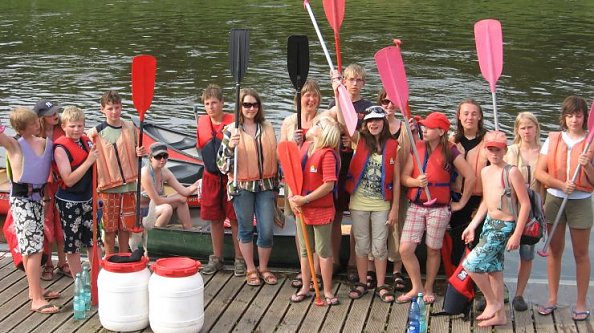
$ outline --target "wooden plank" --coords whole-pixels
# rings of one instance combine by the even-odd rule
[[[513,325],[513,312],[510,304],[506,302],[505,307],[507,321],[506,325],[503,325],[495,327],[495,332],[500,333],[512,333],[514,332]]]
[[[450,319],[451,332],[470,332],[471,330],[471,325],[472,321],[471,317],[474,315],[471,311],[470,317],[465,320],[463,315],[452,316],[448,319]],[[439,303],[442,304],[443,302]]]
[[[368,319],[367,325],[365,326],[365,330],[371,332],[381,332],[385,331],[387,323],[388,322],[391,303],[385,303],[376,295],[374,290],[370,290],[372,297],[372,304],[370,313]]]
[[[344,330],[350,332],[362,332],[367,322],[367,320],[371,306],[372,300],[374,296],[372,291],[369,291],[367,294],[363,295],[360,299],[352,300],[349,299],[351,304],[350,308],[350,312],[345,321]]]
[[[51,303],[62,307],[62,311],[55,315],[50,316],[38,313],[34,313],[26,319],[20,322],[14,329],[15,332],[29,332],[38,327],[42,327],[45,328],[46,324],[45,322],[50,319],[58,319],[58,316],[67,314],[73,312],[72,306],[66,307],[65,305],[70,302],[72,297],[73,281],[71,278],[62,276],[57,282],[52,285],[52,290],[59,290],[62,296],[58,299],[52,300]]]
[[[2,252],[2,253],[0,256],[1,257],[0,262],[0,268],[4,268],[8,266],[10,266],[14,267],[12,257],[9,252]]]
[[[582,333],[586,332],[589,333],[594,333],[593,323],[592,319],[592,315],[585,321],[580,321],[576,322],[576,326],[577,326],[579,332]]]
[[[68,320],[61,326],[56,329],[53,333],[69,333],[77,331],[82,332],[96,332],[103,328],[102,327],[99,320],[99,315],[95,309],[90,317],[84,320],[74,320],[72,317]],[[107,330],[104,331],[108,332]]]
[[[394,302],[392,306],[390,316],[387,323],[386,332],[399,332],[401,333],[406,331],[407,327],[408,316],[409,304],[399,304]],[[428,328],[430,323],[432,317],[428,317]]]
[[[35,329],[30,332],[32,333],[39,333],[52,332],[57,329],[71,320],[74,321],[72,317],[73,315],[72,298],[73,300],[73,280],[62,276],[62,279],[69,279],[70,283],[61,291],[60,305],[62,306],[62,310],[58,313],[48,317],[46,321]],[[97,310],[96,307],[92,307],[88,317],[92,317]]]
[[[533,313],[534,304],[532,302],[528,302],[528,309],[525,311],[514,311],[514,324],[516,333],[535,333],[533,318],[533,316],[538,316],[538,314],[535,310]]]
[[[210,279],[208,284],[204,287],[204,305],[206,310],[209,305],[215,298],[215,297],[233,275],[233,273],[228,271],[219,271]]]
[[[535,303],[532,307],[532,308],[534,315],[535,328],[536,332],[541,333],[554,333],[556,332],[553,320],[553,314],[546,316],[544,316],[540,315],[537,311],[538,307]]]
[[[6,285],[6,288],[0,291],[0,320],[4,319],[5,309],[12,309],[8,306],[5,306],[5,304],[22,292],[28,288],[28,284],[26,279],[23,275],[21,278]]]
[[[449,333],[450,317],[446,315],[447,316],[431,316],[427,326],[431,328],[431,333]],[[436,299],[432,307],[432,312],[441,312],[443,309],[443,296],[440,294],[436,294]],[[406,308],[408,313],[409,306],[408,304]]]
[[[297,332],[299,329],[304,319],[305,315],[308,311],[310,307],[316,307],[313,303],[314,296],[299,303],[291,303],[289,299],[291,295],[297,291],[295,288],[290,287],[290,283],[286,283],[283,288],[283,292],[287,288],[291,289],[287,296],[285,293],[280,293],[283,297],[274,302],[273,307],[278,301],[281,303],[287,304],[288,308],[284,314],[284,318],[278,322],[276,332],[280,333]],[[260,325],[263,332],[273,331],[275,326],[271,327]]]
[[[557,328],[557,332],[570,333],[577,333],[577,328],[574,321],[573,322],[571,311],[572,311],[569,307],[563,306],[555,310],[554,316],[554,320]]]
[[[331,308],[341,306],[341,304],[333,306],[323,305],[325,306],[315,306],[315,303],[313,307],[312,305],[306,315],[306,319],[301,326],[299,331],[304,333],[313,332],[319,332],[324,325],[325,320],[333,321],[333,318],[326,316]],[[333,286],[333,293],[336,295],[338,291],[339,285],[335,284]],[[320,296],[325,303],[324,290],[323,292],[323,288],[320,292]]]
[[[226,272],[217,272],[217,275],[213,279],[217,278],[220,274],[223,278],[228,274],[230,278],[221,290],[217,294],[216,296],[205,309],[204,314],[204,324],[202,330],[205,332],[210,332],[213,326],[225,312],[230,304],[236,300],[236,295],[245,283],[245,278],[239,277],[234,277],[232,272],[224,271]],[[259,287],[255,287],[257,290]]]
[[[293,304],[288,300],[292,294],[296,292],[296,289],[292,288],[288,279],[283,284],[280,289],[269,308],[264,314],[254,331],[259,332],[269,332],[274,331],[279,326],[285,315],[288,308]],[[311,301],[305,301],[299,304],[309,303]]]
[[[21,271],[17,270],[14,268],[12,268],[12,271],[3,278],[0,282],[0,292],[2,292],[6,289],[10,287],[15,283],[21,279],[25,279],[26,275]]]
[[[475,301],[473,303],[473,310],[471,314],[471,322],[472,332],[475,333],[482,333],[491,332],[493,331],[493,327],[482,327],[478,326],[479,321],[475,318],[483,311],[478,311],[477,308],[479,302],[477,301],[477,297],[475,297]],[[485,298],[484,297],[481,292],[481,298]]]
[[[277,285],[273,286],[267,286],[260,292],[256,294],[252,303],[248,307],[239,320],[233,330],[233,332],[251,332],[255,330],[255,328],[274,300],[285,283],[289,284],[290,280],[286,278],[282,279],[277,275],[279,281]],[[247,288],[243,288],[249,290],[253,290],[256,288]],[[244,297],[240,295],[239,297]]]
[[[339,297],[341,304],[337,306],[330,307],[323,325],[320,330],[320,332],[327,333],[337,333],[342,331],[343,324],[349,312],[349,308],[348,304],[350,300],[348,297],[348,292],[350,289],[349,285],[344,281],[337,282],[337,287],[336,296]]]

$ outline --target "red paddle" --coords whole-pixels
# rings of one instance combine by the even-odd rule
[[[548,250],[552,237],[556,230],[558,224],[563,213],[568,200],[568,195],[565,196],[559,209],[553,224],[542,249],[536,252],[541,256],[545,257],[548,256]],[[584,153],[588,151],[592,142],[594,138],[594,103],[593,101],[588,117],[588,129],[589,133],[586,139],[586,145],[582,153]],[[571,180],[573,182],[575,182],[581,170],[582,165],[578,164],[574,173]],[[554,158],[553,156],[549,156],[549,158]]]
[[[339,73],[342,73],[342,65],[340,47],[340,41],[339,32],[344,18],[345,10],[345,0],[323,0],[323,5],[326,17],[334,32],[336,54],[337,60],[337,69]]]
[[[337,102],[343,115],[349,136],[353,136],[357,126],[358,117],[353,105],[351,98],[345,87],[341,84],[338,88],[338,98]],[[322,36],[318,25],[308,0],[304,0],[304,5],[310,17],[315,30],[327,60],[330,70],[334,70],[334,66],[325,43]]]
[[[277,153],[285,176],[285,180],[290,189],[293,194],[302,194],[303,175],[303,171],[301,167],[301,161],[299,149],[294,141],[283,141],[278,143],[277,148]],[[325,305],[324,301],[321,298],[318,283],[315,277],[315,268],[311,250],[309,237],[305,231],[305,224],[303,216],[299,213],[300,226],[305,244],[308,261],[316,296],[315,304],[319,306]]]
[[[144,115],[151,105],[153,98],[156,73],[156,59],[150,55],[140,55],[134,57],[132,63],[132,97],[134,105],[138,112],[140,121],[139,132],[138,146],[142,148],[143,136],[143,129]],[[140,209],[141,177],[142,157],[138,157],[138,174],[136,200],[137,204],[136,215],[136,228],[133,232],[141,231],[142,229]]]
[[[496,99],[496,83],[502,72],[503,62],[503,47],[501,23],[493,19],[488,19],[477,22],[474,26],[474,30],[477,55],[481,72],[483,76],[489,83],[492,96],[495,131],[498,131],[498,125]]]
[[[97,282],[100,266],[100,258],[98,246],[98,223],[100,222],[100,218],[98,216],[98,197],[96,189],[97,183],[97,169],[96,165],[92,165],[92,181],[93,190],[92,194],[93,198],[92,202],[93,212],[93,222],[92,226],[93,230],[92,239],[93,243],[92,248],[91,259],[90,257],[91,265],[91,297],[92,305],[94,306],[98,304],[98,291]]]
[[[397,104],[403,118],[407,133],[411,142],[411,146],[415,161],[421,173],[424,174],[423,165],[420,160],[415,144],[415,140],[410,127],[407,116],[405,114],[408,104],[408,97],[409,93],[407,79],[399,46],[390,46],[379,50],[375,55],[375,59],[382,83],[386,91],[388,99]],[[436,198],[432,198],[429,190],[426,185],[424,188],[428,201],[423,204],[429,207],[435,203]]]

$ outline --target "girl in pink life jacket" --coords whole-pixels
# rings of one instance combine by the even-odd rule
[[[368,258],[371,253],[374,259],[378,287],[375,292],[382,301],[390,303],[394,301],[394,295],[391,288],[385,284],[386,269],[388,256],[387,245],[389,227],[395,223],[397,218],[400,190],[400,169],[397,159],[398,141],[391,137],[385,111],[380,106],[373,106],[366,109],[361,130],[357,132],[351,137],[354,154],[349,167],[346,184],[346,190],[351,195],[349,207],[351,212],[352,224],[352,230],[355,240],[355,249],[357,269],[359,281],[354,284],[349,294],[349,298],[356,299],[361,298],[368,290],[368,285],[360,281],[367,281]],[[337,113],[339,121],[344,124],[341,109]]]
[[[439,112],[433,112],[419,123],[423,126],[423,140],[416,143],[420,161],[424,165],[418,166],[412,155],[403,167],[401,176],[403,185],[409,188],[407,196],[410,202],[401,237],[400,252],[403,263],[411,279],[412,288],[409,292],[398,297],[397,302],[405,303],[416,297],[419,292],[423,292],[425,303],[433,303],[435,299],[433,291],[433,286],[440,264],[440,251],[443,241],[443,237],[450,219],[451,212],[461,209],[469,199],[475,182],[475,177],[472,168],[452,143],[448,142],[447,133],[450,127],[450,122],[444,114]],[[459,202],[451,202],[450,191],[451,172],[455,168],[465,179],[463,194]],[[426,281],[423,289],[418,259],[415,255],[415,249],[420,242],[426,230],[427,250]],[[432,206],[424,206],[428,199],[424,190],[424,186],[428,187],[432,199],[437,199]]]
[[[548,189],[544,205],[544,211],[549,232],[556,218],[561,204],[567,195],[568,200],[555,232],[551,236],[547,266],[549,290],[548,300],[537,309],[541,315],[550,315],[557,307],[557,302],[566,227],[570,230],[575,263],[577,288],[577,298],[572,316],[573,320],[580,321],[588,319],[590,313],[587,307],[587,293],[590,277],[589,239],[594,219],[592,209],[592,193],[594,185],[594,168],[592,164],[593,146],[585,153],[584,149],[586,144],[588,117],[587,104],[583,98],[576,96],[569,96],[562,102],[560,121],[562,132],[551,132],[542,146],[536,168],[536,178]],[[574,183],[572,178],[578,165],[582,166]]]
[[[340,162],[337,150],[340,140],[340,129],[334,119],[327,117],[321,117],[310,129],[307,136],[314,141],[307,141],[301,146],[303,174],[303,188],[302,193],[293,195],[290,199],[291,209],[297,213],[301,212],[306,226],[304,233],[298,222],[297,234],[300,247],[300,257],[302,284],[300,289],[289,299],[293,302],[300,302],[309,297],[311,274],[307,260],[304,237],[314,238],[309,244],[315,244],[315,252],[318,256],[322,277],[325,301],[329,305],[335,305],[340,302],[333,292],[332,279],[333,268],[332,233],[332,224],[335,214],[334,197],[334,190],[337,179]]]

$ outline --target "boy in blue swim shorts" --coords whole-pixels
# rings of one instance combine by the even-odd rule
[[[463,266],[485,296],[486,304],[485,310],[476,318],[479,322],[478,326],[485,327],[503,325],[507,323],[504,307],[504,295],[503,274],[504,250],[511,251],[519,248],[522,231],[527,220],[530,208],[530,204],[523,177],[521,173],[517,167],[512,167],[509,172],[513,202],[520,204],[519,214],[516,218],[511,211],[519,211],[510,207],[504,193],[503,175],[506,164],[503,158],[507,150],[507,140],[504,132],[494,131],[486,134],[484,140],[484,147],[490,165],[481,170],[482,186],[491,190],[483,192],[483,198],[478,210],[472,221],[462,234],[462,238],[466,244],[473,242],[475,238],[475,229],[484,218],[485,220],[478,244],[464,260]]]

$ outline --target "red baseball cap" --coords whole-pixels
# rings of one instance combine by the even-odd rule
[[[419,121],[420,124],[429,128],[438,128],[442,129],[447,132],[450,128],[450,122],[446,115],[440,112],[434,112],[430,114],[423,120]]]
[[[484,143],[485,148],[491,147],[495,147],[503,149],[507,148],[508,144],[507,143],[507,139],[506,134],[500,131],[490,131],[485,135],[484,139],[485,145]]]

